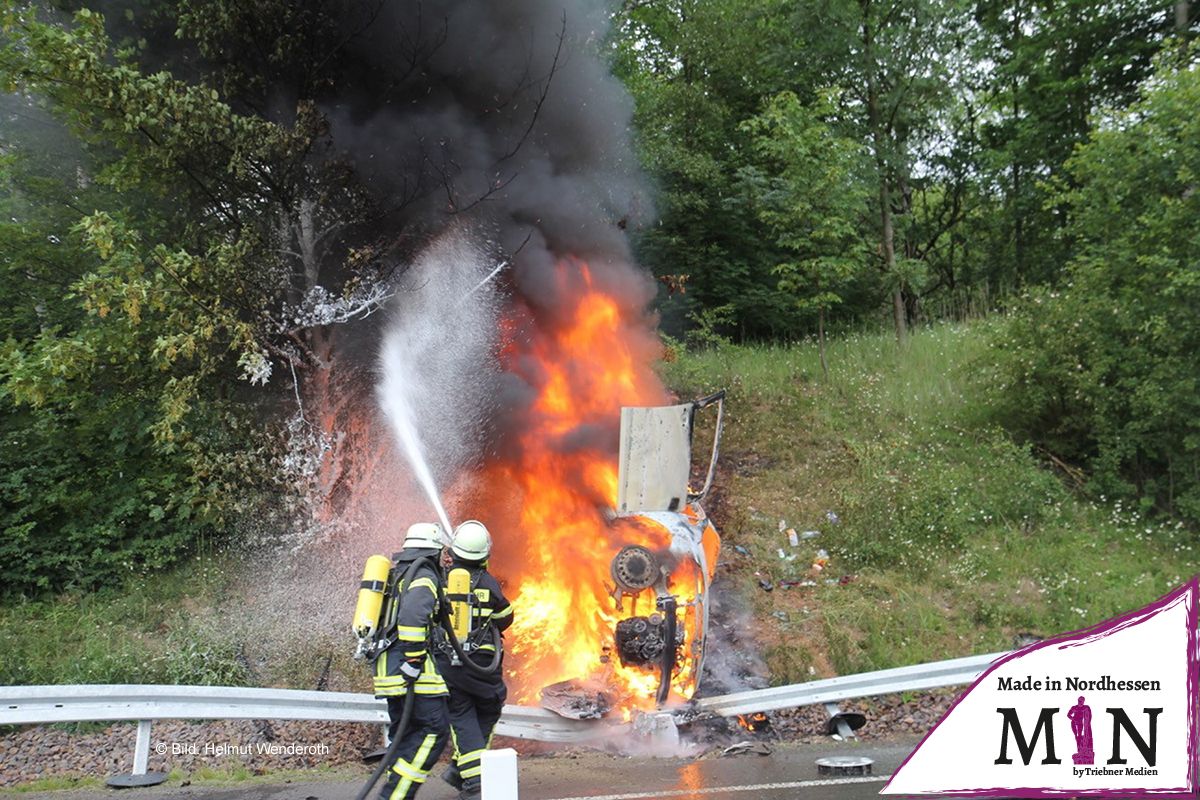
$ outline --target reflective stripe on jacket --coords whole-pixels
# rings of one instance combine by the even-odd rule
[[[438,695],[447,693],[447,687],[428,651],[428,645],[432,628],[437,625],[438,606],[437,581],[441,578],[432,566],[422,565],[408,586],[399,587],[399,608],[396,619],[395,642],[376,660],[374,680],[375,695],[379,697],[402,696],[407,693],[407,681],[399,669],[404,662],[419,659],[423,661],[423,670],[413,686],[417,695]],[[397,569],[400,570],[413,560],[409,551],[403,551],[397,558]]]

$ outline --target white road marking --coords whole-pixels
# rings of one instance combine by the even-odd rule
[[[646,800],[652,798],[662,798],[741,792],[762,791],[879,782],[888,781],[892,775],[823,779],[802,781],[733,786],[709,787],[690,789],[681,788],[661,791],[575,797],[556,798],[555,800]]]

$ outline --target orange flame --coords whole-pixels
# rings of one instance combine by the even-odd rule
[[[586,264],[568,258],[558,265],[561,284],[577,283],[571,307],[555,309],[553,321],[538,320],[534,310],[523,309],[505,323],[511,337],[501,354],[506,370],[523,378],[536,392],[529,419],[481,477],[492,509],[508,500],[513,506],[508,528],[497,531],[495,572],[505,580],[516,614],[507,642],[511,661],[505,668],[517,702],[535,702],[542,687],[562,680],[597,677],[613,689],[622,708],[652,704],[659,677],[657,671],[622,667],[614,650],[605,660],[617,620],[630,615],[628,598],[621,613],[609,593],[611,559],[624,544],[641,544],[658,551],[669,545],[668,531],[656,525],[640,525],[608,517],[617,500],[617,453],[620,407],[668,403],[669,397],[651,367],[661,348],[643,309],[630,307],[598,286]],[[673,683],[682,691],[691,677],[686,662]],[[638,614],[652,613],[654,600],[639,596]],[[681,606],[678,618],[682,627],[689,611]]]
[[[755,732],[769,727],[769,718],[764,712],[757,712],[751,715],[737,715],[737,724],[742,728],[751,732]]]

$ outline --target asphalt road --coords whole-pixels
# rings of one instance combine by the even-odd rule
[[[916,740],[899,740],[886,743],[830,742],[813,745],[770,745],[770,755],[747,754],[721,757],[718,750],[696,759],[623,757],[594,753],[522,758],[519,765],[520,799],[527,800],[776,800],[799,798],[806,800],[865,800],[876,797],[885,780],[916,744]],[[181,785],[177,780],[152,788],[113,790],[78,790],[19,794],[23,800],[78,800],[116,797],[126,800],[353,800],[367,774],[365,766],[360,776],[314,781],[271,782],[270,778],[229,786]],[[838,777],[819,774],[815,759],[834,755],[865,756],[874,760],[871,777]],[[458,794],[436,777],[440,765],[418,796],[418,800],[453,800]]]

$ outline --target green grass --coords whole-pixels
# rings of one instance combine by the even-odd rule
[[[217,788],[230,785],[247,786],[270,783],[291,782],[353,781],[361,778],[364,772],[359,765],[321,766],[299,770],[291,769],[266,773],[250,769],[241,764],[223,768],[201,767],[189,773],[179,769],[172,769],[163,787],[176,787],[185,780],[191,785]],[[93,790],[112,791],[105,788],[104,778],[92,777],[48,777],[0,790],[0,797],[10,796],[15,797],[34,792],[69,790]]]
[[[754,598],[764,651],[776,682],[803,680],[814,675],[864,671],[1009,648],[1016,633],[1051,635],[1083,627],[1145,604],[1182,582],[1194,571],[1194,531],[1149,522],[1118,506],[1099,506],[1077,499],[1058,477],[999,429],[987,379],[992,363],[992,323],[986,320],[917,330],[902,350],[889,335],[853,335],[828,344],[829,378],[822,377],[815,344],[750,348],[725,344],[699,353],[680,353],[663,368],[668,383],[682,396],[697,396],[723,386],[729,389],[719,493],[709,510],[722,526],[733,579]],[[798,531],[820,530],[820,536],[791,549],[779,520]],[[819,547],[831,555],[824,571],[810,568]],[[816,581],[816,587],[778,588],[781,579]],[[777,586],[769,593],[758,588],[761,579]]]
[[[226,584],[219,561],[210,558],[191,562],[178,570],[152,578],[138,577],[121,586],[90,593],[70,593],[0,606],[0,639],[6,642],[5,658],[0,659],[0,684],[115,683],[169,683],[238,685],[246,680],[233,640],[193,611],[211,606]]]
[[[104,779],[96,777],[45,777],[13,787],[0,790],[0,797],[7,796],[18,796],[29,793],[38,792],[88,789],[106,791]]]
[[[987,379],[994,360],[991,349],[992,321],[917,330],[903,350],[887,335],[852,335],[829,342],[829,379],[823,378],[814,342],[772,347],[719,346],[699,353],[679,353],[662,367],[668,383],[684,398],[729,389],[721,468],[709,510],[721,527],[730,577],[754,601],[759,635],[774,681],[787,682],[1006,649],[1018,633],[1051,635],[1082,627],[1150,602],[1195,572],[1194,531],[1148,522],[1125,508],[1080,502],[1063,482],[999,429]],[[334,671],[359,686],[365,675],[331,640],[318,637],[271,654],[270,676],[249,673],[233,632],[211,611],[227,601],[234,571],[212,556],[171,572],[90,594],[68,594],[0,607],[0,637],[7,645],[0,672],[1,684],[141,682],[231,684],[266,681],[308,687],[332,650]],[[820,535],[791,549],[779,521],[799,531],[820,530]],[[811,569],[819,547],[831,556],[824,571]],[[816,582],[812,587],[777,588],[784,579]],[[760,579],[776,587],[769,593],[758,588]]]

